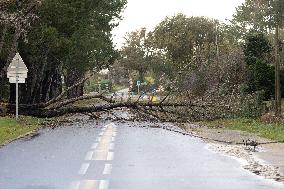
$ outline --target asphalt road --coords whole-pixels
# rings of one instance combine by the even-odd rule
[[[0,149],[0,189],[196,189],[266,189],[281,188],[281,186],[251,174],[241,168],[240,164],[236,160],[215,153],[208,150],[205,143],[197,139],[160,129],[129,127],[124,124],[112,123],[81,123],[74,126],[42,130],[39,136],[29,140],[20,140]]]

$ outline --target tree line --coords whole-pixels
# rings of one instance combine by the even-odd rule
[[[243,96],[239,98],[243,106],[249,102],[243,100],[250,96],[261,101],[274,99],[279,100],[284,96],[284,89],[283,84],[280,88],[280,82],[284,83],[284,68],[279,66],[283,64],[284,14],[284,1],[276,0],[246,0],[241,6],[237,7],[232,20],[228,23],[223,23],[218,20],[205,17],[190,17],[180,14],[166,18],[155,27],[153,31],[148,31],[144,28],[129,33],[126,37],[126,41],[120,52],[121,56],[118,60],[115,65],[122,65],[124,69],[128,70],[125,74],[132,81],[134,80],[147,81],[149,77],[154,79],[156,84],[164,86],[169,90],[173,91],[180,95],[185,96],[189,99],[196,98],[207,98],[211,99],[220,96],[229,97],[232,93],[234,98],[238,95]],[[114,71],[119,72],[118,66],[114,66]],[[136,82],[132,82],[134,91]]]
[[[205,17],[191,17],[181,14],[167,17],[155,27],[153,31],[149,31],[145,28],[128,33],[126,37],[126,42],[120,50],[115,50],[111,34],[112,29],[117,26],[120,19],[120,15],[127,2],[123,0],[114,0],[110,1],[90,0],[44,0],[11,0],[0,3],[1,22],[0,37],[0,101],[9,101],[14,105],[14,86],[7,83],[6,70],[9,63],[17,51],[21,54],[29,69],[27,83],[21,86],[20,92],[22,108],[35,115],[43,116],[79,112],[103,111],[121,107],[136,108],[155,117],[160,116],[159,112],[166,114],[175,114],[179,117],[190,116],[194,119],[210,119],[242,114],[246,116],[258,116],[261,111],[260,104],[265,100],[276,99],[276,112],[280,112],[279,100],[284,91],[284,87],[280,88],[280,80],[284,81],[283,70],[280,65],[283,56],[282,43],[284,35],[284,2],[280,0],[247,0],[237,8],[230,23],[224,23],[218,20]],[[82,97],[84,85],[88,75],[98,72],[104,68],[110,68],[113,76],[124,75],[129,78],[131,90],[135,90],[136,80],[164,88],[164,97],[159,104],[139,102],[140,96],[136,102],[117,102],[111,98],[100,95]],[[63,107],[85,98],[99,98],[109,103],[104,105],[89,107]]]
[[[19,52],[23,58],[29,70],[28,77],[26,84],[20,85],[20,103],[25,104],[34,104],[46,102],[59,95],[65,87],[67,88],[79,82],[89,72],[96,72],[103,68],[108,67],[116,58],[118,54],[114,48],[111,32],[113,28],[117,26],[120,19],[120,14],[127,2],[123,0],[102,1],[100,0],[76,0],[72,1],[66,0],[10,0],[0,2],[0,14],[1,18],[0,25],[0,84],[1,88],[0,95],[0,101],[6,101],[9,99],[10,103],[14,103],[14,85],[7,83],[6,70],[16,52]],[[73,88],[67,92],[68,98],[76,97],[83,94],[83,83]]]

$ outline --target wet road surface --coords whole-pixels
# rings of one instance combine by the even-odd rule
[[[271,181],[265,180],[242,169],[240,164],[235,160],[215,153],[208,150],[205,143],[197,139],[161,129],[129,127],[122,123],[96,123],[81,123],[74,126],[42,130],[39,136],[30,140],[20,140],[0,149],[0,189],[196,189],[263,189],[284,188],[280,185],[276,185]]]

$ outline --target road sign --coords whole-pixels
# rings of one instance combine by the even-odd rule
[[[7,78],[9,78],[9,82],[12,83],[17,83],[18,80],[18,83],[25,83],[25,79],[27,78],[27,74],[28,70],[24,62],[19,54],[20,53],[16,53],[16,54],[9,66],[7,70]]]
[[[15,83],[16,85],[16,119],[18,119],[18,84],[21,83],[25,83],[25,80],[27,77],[28,70],[24,62],[19,54],[20,53],[16,53],[16,54],[9,66],[7,70],[7,78],[9,78],[9,82],[11,83]]]
[[[141,81],[138,80],[136,84],[138,86],[142,85],[141,84]]]
[[[7,72],[7,77],[10,78],[16,78],[18,75],[18,78],[22,78],[23,79],[27,78],[27,73],[13,73],[9,72],[8,74]]]
[[[16,83],[16,81],[17,83],[16,78],[12,77],[10,79],[9,77],[9,82],[12,83]],[[21,78],[18,78],[18,83],[25,83],[25,79]]]

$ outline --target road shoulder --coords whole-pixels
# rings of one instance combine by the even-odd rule
[[[16,140],[27,137],[32,137],[37,135],[37,130],[41,127],[42,121],[41,119],[31,117],[21,116],[18,121],[11,117],[0,117],[0,147],[4,146]]]
[[[183,129],[187,132],[194,136],[198,137],[205,140],[208,144],[208,149],[224,155],[227,155],[237,159],[242,163],[243,168],[255,174],[263,177],[267,179],[272,179],[284,183],[284,143],[275,143],[275,141],[261,137],[259,135],[247,132],[235,130],[231,130],[222,128],[209,128],[202,126],[194,124],[182,124]],[[247,140],[256,141],[258,144],[254,151],[254,146],[246,146],[242,143]]]

